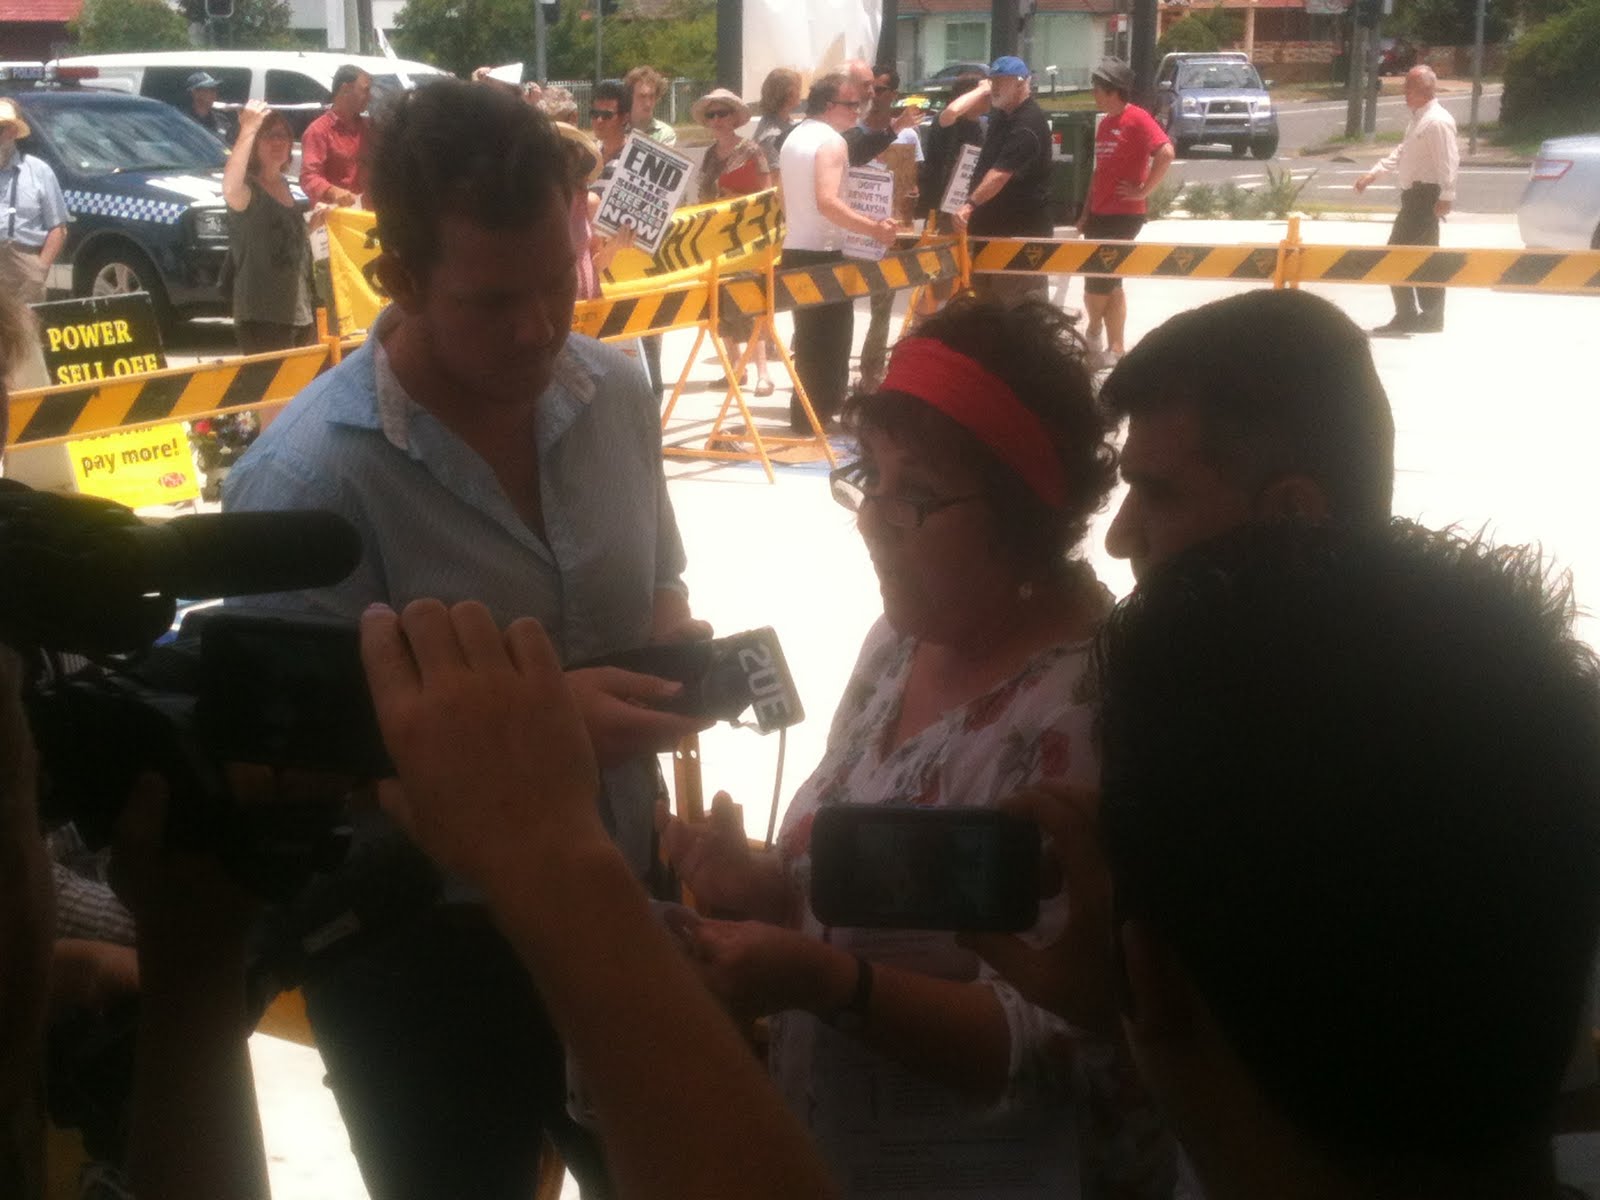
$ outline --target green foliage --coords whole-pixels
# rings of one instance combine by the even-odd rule
[[[1475,40],[1476,0],[1397,0],[1394,17],[1385,23],[1384,33],[1435,46],[1470,46]],[[1516,0],[1487,0],[1485,12],[1485,42],[1499,43],[1507,36]],[[1536,3],[1550,3],[1554,0],[1532,0]]]
[[[1299,198],[1317,172],[1313,170],[1298,182],[1289,168],[1277,170],[1269,165],[1265,169],[1266,183],[1256,195],[1259,212],[1280,219],[1286,218],[1295,211]]]
[[[1530,30],[1516,41],[1506,63],[1501,111],[1501,122],[1511,131],[1537,131],[1544,134],[1587,131],[1600,126],[1600,0],[1582,0],[1567,11]]]
[[[1147,217],[1151,220],[1163,219],[1171,212],[1183,187],[1183,181],[1173,178],[1169,173],[1146,198]]]
[[[1236,13],[1227,13],[1218,5],[1206,10],[1193,10],[1172,25],[1158,42],[1157,54],[1173,52],[1207,52],[1226,48],[1242,38],[1243,18]]]
[[[233,49],[283,49],[296,48],[300,45],[291,29],[292,11],[287,0],[233,0],[233,17],[210,24],[211,33],[218,46]],[[207,24],[204,0],[182,0],[183,11],[189,21],[198,24]]]
[[[394,40],[398,52],[466,76],[476,67],[520,59],[531,66],[535,58],[533,5],[527,0],[408,0],[398,19]],[[670,77],[709,79],[715,74],[715,0],[681,0],[665,19],[607,18],[604,23],[604,68],[607,75],[620,76],[633,66],[646,62]],[[567,0],[558,21],[549,27],[547,50],[550,79],[593,79],[595,64],[593,0]]]
[[[1190,216],[1197,218],[1208,218],[1216,212],[1218,205],[1218,191],[1214,186],[1203,182],[1195,182],[1188,185],[1182,195],[1183,206]]]
[[[1239,220],[1248,219],[1255,216],[1258,210],[1258,199],[1255,192],[1244,188],[1232,180],[1227,180],[1218,189],[1216,199],[1217,206],[1231,219]]]
[[[78,19],[69,24],[68,32],[75,44],[74,51],[84,53],[171,49],[181,49],[189,46],[188,25],[184,17],[163,0],[86,0]]]

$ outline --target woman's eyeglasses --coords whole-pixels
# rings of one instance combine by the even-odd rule
[[[714,120],[726,118],[733,115],[732,110],[708,110],[704,115],[707,120]]]
[[[912,530],[919,529],[929,516],[955,505],[983,498],[978,493],[946,498],[912,499],[908,497],[868,493],[865,486],[869,470],[859,462],[838,468],[829,474],[830,493],[835,502],[849,511],[859,513],[869,502],[876,505],[884,523],[894,528]]]

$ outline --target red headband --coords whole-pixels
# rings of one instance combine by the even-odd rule
[[[881,389],[901,392],[917,398],[947,416],[974,435],[1053,509],[1064,508],[1066,487],[1063,471],[1051,438],[1039,417],[1022,403],[1007,384],[971,358],[930,337],[904,338],[896,345]]]

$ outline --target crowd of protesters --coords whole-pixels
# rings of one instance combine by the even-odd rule
[[[1250,291],[1176,315],[1128,350],[1116,289],[1091,291],[1088,335],[1030,286],[953,299],[869,362],[851,394],[852,304],[808,306],[795,315],[795,362],[812,404],[790,410],[796,430],[837,421],[854,446],[828,487],[856,520],[884,600],[839,703],[824,755],[793,798],[773,847],[754,850],[729,802],[690,822],[660,807],[657,757],[708,722],[672,710],[672,681],[591,662],[619,650],[708,639],[684,586],[686,558],[660,460],[659,365],[570,332],[575,305],[630,239],[595,232],[597,198],[631,131],[665,141],[659,74],[644,66],[594,88],[586,135],[570,93],[498,77],[430,83],[369,126],[363,72],[338,82],[333,110],[307,130],[313,221],[334,205],[371,205],[382,249],[373,270],[391,300],[361,347],[304,389],[228,477],[227,510],[330,509],[360,532],[362,563],[338,585],[252,599],[275,611],[358,621],[364,669],[395,771],[355,830],[357,857],[421,851],[437,866],[435,901],[392,930],[318,966],[305,985],[309,1015],[371,1196],[529,1197],[549,1139],[590,1197],[1237,1197],[1243,1200],[1559,1200],[1551,1146],[1563,1093],[1595,1083],[1586,1001],[1600,919],[1600,660],[1573,637],[1574,600],[1535,555],[1392,519],[1395,423],[1365,335],[1332,303],[1299,291]],[[154,1200],[267,1195],[264,1153],[250,1095],[245,967],[259,904],[192,847],[162,844],[167,785],[147,775],[128,801],[117,882],[137,928],[136,963],[117,968],[142,999],[124,1151],[135,1190]],[[994,235],[1041,232],[1050,139],[1018,58],[964,81],[928,136],[892,69],[855,61],[802,87],[791,70],[766,81],[761,125],[735,92],[711,90],[690,111],[708,134],[696,201],[782,189],[788,265],[838,263],[846,233],[892,245],[902,228],[844,202],[844,173],[912,137],[923,201],[942,190],[962,145],[982,146],[958,226]],[[1060,878],[1023,937],[830,928],[811,909],[812,828],[830,806],[1012,809],[1043,827]],[[52,942],[48,867],[34,803],[40,775],[18,700],[30,664],[0,649],[0,1181],[9,1197],[36,1195],[39,1031],[73,959]],[[286,179],[289,128],[263,104],[243,107],[224,178],[241,346],[294,345],[309,336],[308,224]],[[1134,235],[1171,150],[1128,100],[1128,68],[1108,60],[1093,75],[1102,126],[1084,233]],[[1118,603],[1095,576],[1083,543],[1119,478],[1126,484],[1105,548],[1133,565],[1136,587]],[[5,367],[21,352],[21,306],[0,296],[0,449],[6,433]],[[299,800],[306,783],[276,773],[229,782],[242,797]],[[653,915],[683,884],[706,914]],[[766,1017],[767,1079],[741,1034]]]

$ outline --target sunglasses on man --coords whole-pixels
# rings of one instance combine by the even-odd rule
[[[605,121],[614,119],[619,116],[619,111],[614,109],[606,110],[591,110],[591,120],[598,121]]]

